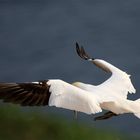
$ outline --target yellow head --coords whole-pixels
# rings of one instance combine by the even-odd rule
[[[74,82],[71,84],[77,87],[79,87],[78,84],[79,86],[80,82]]]

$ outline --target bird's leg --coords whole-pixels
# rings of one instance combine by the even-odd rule
[[[97,120],[103,120],[108,119],[114,116],[118,116],[118,115],[110,111],[108,112],[105,113],[105,114],[94,118],[95,122]]]
[[[76,113],[78,112],[74,110],[74,119],[77,120],[78,113]]]

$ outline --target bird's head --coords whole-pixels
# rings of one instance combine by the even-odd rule
[[[86,89],[86,87],[87,87],[85,83],[79,82],[75,82],[71,84],[82,89]]]
[[[77,87],[79,86],[81,82],[74,82],[71,84]]]

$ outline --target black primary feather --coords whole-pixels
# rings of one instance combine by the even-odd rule
[[[47,81],[41,81],[37,83],[0,83],[0,99],[1,99],[5,102],[9,102],[22,105],[23,106],[38,106],[43,105],[41,106],[48,105],[49,100],[51,92],[50,94],[49,90],[50,86],[48,84],[47,86]]]

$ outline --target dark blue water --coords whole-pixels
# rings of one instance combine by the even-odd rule
[[[0,0],[0,81],[5,82],[15,82],[34,81],[42,79],[59,78],[68,82],[81,81],[94,84],[99,84],[110,76],[106,74],[91,64],[87,63],[79,58],[76,54],[75,49],[75,42],[77,41],[84,46],[89,53],[94,57],[105,59],[115,65],[132,75],[132,80],[137,90],[137,95],[130,95],[129,98],[133,99],[140,98],[140,38],[140,1],[136,0],[119,0],[115,1],[107,0],[106,1],[102,0],[77,0],[65,1],[67,0],[54,1],[24,0],[25,1],[13,0],[14,1],[6,0]],[[132,115],[125,115],[105,121],[95,123],[86,115],[80,114],[82,121],[87,120],[97,127],[112,128],[122,132],[130,132],[134,135],[137,135],[140,131],[140,120]],[[71,111],[66,111],[68,115],[72,113]]]

